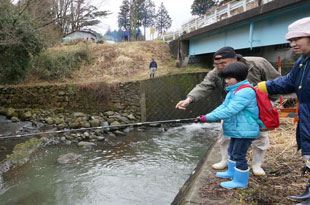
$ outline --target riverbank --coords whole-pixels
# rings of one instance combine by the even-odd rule
[[[270,140],[270,146],[267,151],[263,167],[266,173],[266,176],[254,176],[252,172],[251,173],[249,181],[249,187],[245,189],[236,189],[228,190],[221,187],[219,182],[226,181],[215,177],[216,171],[211,169],[211,165],[219,160],[219,146],[217,143],[214,147],[206,161],[201,168],[202,170],[198,177],[196,177],[191,188],[187,192],[185,198],[181,204],[293,204],[293,202],[288,200],[285,196],[294,195],[298,195],[303,193],[307,179],[301,176],[301,169],[304,165],[302,162],[300,151],[297,152],[297,147],[295,138],[296,124],[294,124],[292,118],[280,118],[281,126],[275,130],[269,132]],[[251,148],[248,154],[249,165],[251,162]]]

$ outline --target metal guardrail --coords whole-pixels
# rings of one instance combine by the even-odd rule
[[[233,11],[242,8],[242,12],[244,12],[251,9],[256,7],[259,6],[258,0],[234,0],[236,1],[231,1],[223,5],[212,10],[205,15],[199,17],[192,20],[187,23],[182,25],[182,28],[175,32],[169,33],[162,36],[162,40],[166,42],[169,42],[179,37],[184,33],[188,33],[198,29],[212,24],[240,13],[235,13],[234,15]],[[274,0],[262,0],[260,4],[265,4],[270,2]]]

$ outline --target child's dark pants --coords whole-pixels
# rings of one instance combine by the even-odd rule
[[[235,161],[236,161],[236,168],[240,169],[241,170],[247,170],[248,168],[248,166],[246,156],[248,150],[251,144],[254,139],[242,138],[232,138],[231,137],[230,142],[228,149],[228,155],[230,156],[230,160]]]

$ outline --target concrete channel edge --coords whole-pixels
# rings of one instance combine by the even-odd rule
[[[215,178],[215,172],[211,167],[213,163],[220,161],[221,157],[220,152],[220,147],[217,139],[215,141],[211,147],[206,151],[194,170],[192,172],[188,179],[180,189],[178,193],[171,204],[174,205],[189,205],[209,203],[215,204],[218,203],[222,203],[226,200],[216,200],[216,201],[206,198],[202,198],[199,193],[201,188],[204,184],[204,182],[211,173]]]

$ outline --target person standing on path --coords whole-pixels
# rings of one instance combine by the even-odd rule
[[[157,64],[155,60],[153,59],[155,58],[152,58],[152,62],[151,60],[149,67],[150,71],[150,78],[154,78],[155,72],[157,69]]]
[[[295,53],[300,56],[291,70],[287,75],[277,79],[261,82],[257,84],[258,89],[272,95],[273,94],[283,94],[296,93],[299,103],[299,109],[298,114],[299,118],[296,133],[296,139],[298,147],[301,151],[302,156],[305,162],[304,172],[308,172],[310,175],[310,16],[296,21],[288,26],[288,32],[285,37],[289,42]],[[308,179],[305,192],[299,196],[290,196],[287,198],[298,201],[305,201],[299,204],[310,204],[310,179]]]
[[[255,85],[263,79],[267,80],[274,79],[281,76],[279,72],[265,59],[261,57],[243,57],[236,54],[235,50],[231,47],[224,47],[215,52],[214,57],[214,69],[207,74],[203,81],[190,91],[185,100],[182,100],[177,103],[176,108],[183,110],[191,103],[195,103],[199,100],[207,98],[213,92],[218,92],[223,101],[226,95],[225,87],[225,83],[223,78],[219,77],[218,73],[224,70],[225,67],[237,61],[243,62],[248,68],[248,74],[247,79],[251,84]],[[252,146],[253,152],[252,165],[253,173],[258,176],[265,175],[265,173],[261,166],[263,162],[266,151],[269,146],[269,137],[267,131],[261,130],[259,137],[253,141]],[[229,138],[224,138],[222,131],[219,138],[221,158],[222,158],[220,162],[212,165],[212,169],[223,169],[227,167],[228,163],[227,164],[228,154],[227,152],[229,144]]]

